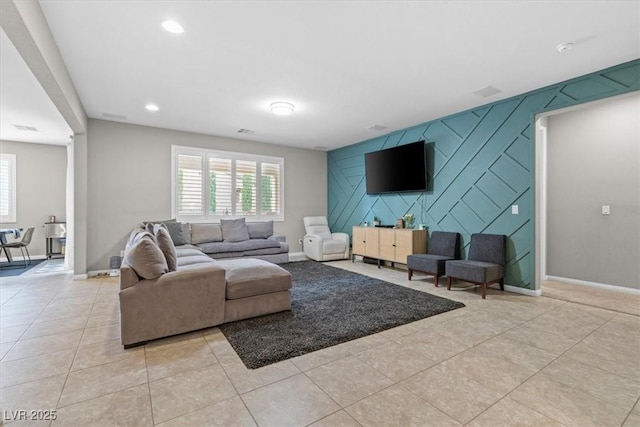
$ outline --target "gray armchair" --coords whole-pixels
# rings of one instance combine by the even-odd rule
[[[416,271],[428,274],[434,276],[434,284],[438,288],[439,277],[444,274],[446,261],[458,259],[460,252],[460,234],[456,232],[433,231],[429,240],[429,248],[427,254],[413,254],[408,256],[407,260],[408,276],[408,280],[411,280],[413,275]]]
[[[345,233],[332,233],[329,228],[327,218],[323,216],[316,216],[312,217],[307,217],[303,218],[306,234],[303,239],[303,251],[307,257],[317,261],[325,261],[345,259],[349,259],[349,235]]]
[[[500,283],[500,289],[504,291],[504,276],[506,260],[506,235],[480,234],[472,234],[469,253],[467,260],[458,260],[446,261],[445,270],[447,277],[447,289],[450,290],[452,280],[457,279],[473,283],[481,287],[482,299],[486,299],[486,290],[488,285],[494,283]]]

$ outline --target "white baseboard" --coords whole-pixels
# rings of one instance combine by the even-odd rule
[[[30,257],[32,260],[45,260],[47,259],[46,255],[35,255]],[[19,256],[12,256],[13,261],[24,261],[25,257]],[[28,261],[29,257],[27,257],[27,259]],[[5,259],[4,257],[3,255],[3,259]]]
[[[100,276],[113,277],[119,277],[120,273],[120,269],[109,269],[107,270],[101,270],[89,271],[87,274],[88,278]],[[115,272],[117,274],[112,274]]]
[[[596,288],[618,292],[626,293],[636,295],[640,295],[640,289],[630,288],[622,286],[593,282],[576,279],[566,278],[554,276],[545,276],[544,280],[560,282],[569,284]]]
[[[303,252],[296,252],[294,253],[289,253],[289,262],[295,262],[309,260]]]
[[[77,274],[73,276],[73,280],[84,280],[88,279],[88,274]]]
[[[514,286],[506,284],[504,286],[505,290],[510,292],[517,293],[529,296],[540,296],[542,295],[542,291],[538,289],[539,290],[533,290]]]

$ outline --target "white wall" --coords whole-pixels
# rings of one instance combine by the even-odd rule
[[[171,145],[188,146],[283,157],[285,161],[285,221],[274,223],[274,233],[285,235],[290,246],[290,252],[298,252],[302,250],[297,240],[304,235],[303,217],[309,215],[327,215],[327,172],[326,153],[318,151],[142,126],[90,119],[89,124],[88,140],[87,227],[87,263],[89,272],[109,269],[109,258],[120,253],[131,228],[141,221],[166,219],[171,217]]]
[[[585,108],[548,117],[547,144],[547,252],[546,263],[548,275],[590,282],[640,289],[640,169],[640,93],[594,104]],[[602,205],[610,205],[611,215],[601,215]]]
[[[0,152],[16,154],[16,162],[17,208],[16,217],[17,223],[0,223],[0,228],[26,228],[30,226],[36,227],[28,251],[33,256],[45,256],[46,248],[43,229],[44,223],[49,221],[50,215],[55,215],[57,221],[66,221],[66,184],[67,150],[66,146],[51,145],[6,141],[0,141]],[[20,250],[13,250],[14,257],[20,257]]]

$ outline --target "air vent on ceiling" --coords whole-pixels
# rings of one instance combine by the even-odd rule
[[[36,132],[38,131],[36,127],[23,125],[12,124],[16,129],[24,131],[29,131]]]
[[[487,86],[483,88],[473,92],[473,94],[483,97],[488,97],[496,94],[501,92],[502,91],[492,86]]]
[[[109,113],[103,112],[102,115],[105,118],[113,120],[127,120],[127,117],[124,115]]]
[[[376,124],[369,126],[367,129],[375,131],[382,131],[386,129],[387,129],[387,127],[381,125]]]
[[[242,128],[238,130],[237,129],[237,133],[247,134],[251,134],[255,132],[254,131],[247,129]]]
[[[328,147],[324,146],[314,146],[313,149],[318,150],[324,151],[328,150]]]

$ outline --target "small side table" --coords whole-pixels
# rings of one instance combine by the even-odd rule
[[[64,257],[63,246],[64,246],[62,242],[66,237],[66,222],[48,222],[44,224],[44,232],[46,243],[46,256],[48,260],[54,257]],[[57,241],[57,246],[53,243]]]

